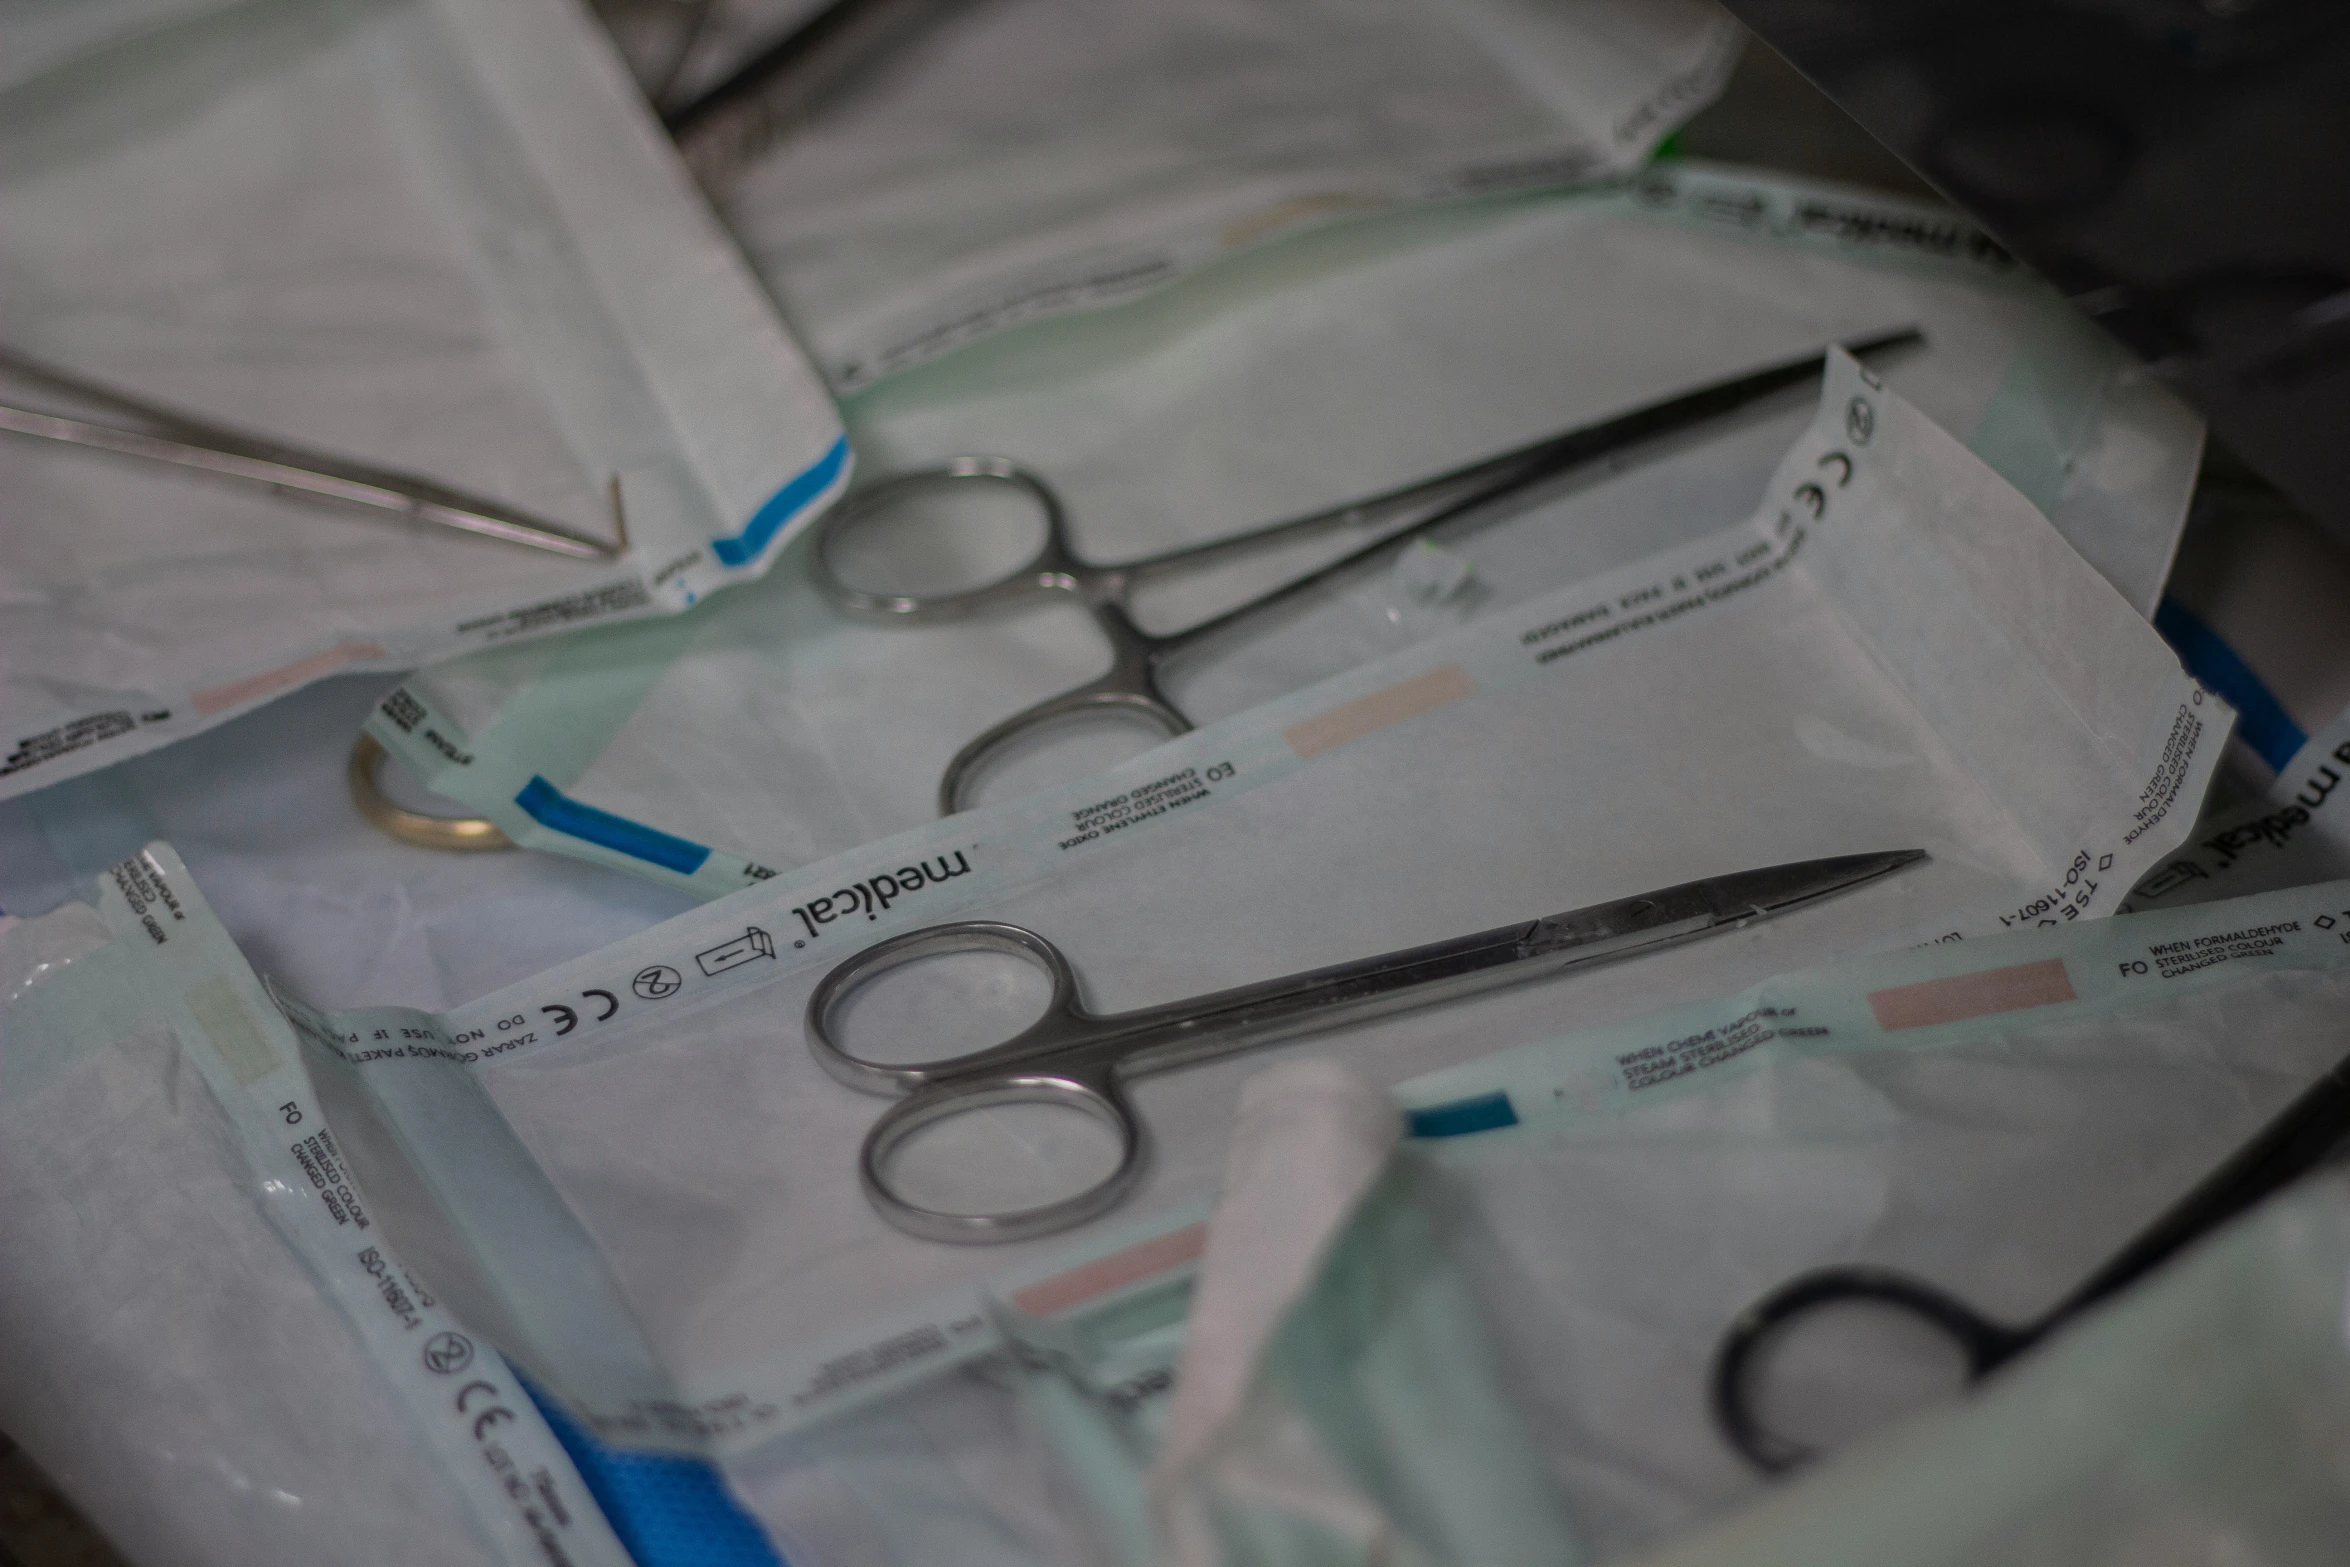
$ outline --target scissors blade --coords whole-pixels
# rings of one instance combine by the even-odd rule
[[[1099,1030],[1084,1047],[1136,1075],[1289,1036],[1630,956],[1699,938],[1847,892],[1929,857],[1923,849],[1912,849],[1811,860],[1714,877],[1430,944],[1087,1022]],[[957,1072],[997,1071],[1065,1049],[1060,1041],[1024,1039],[947,1064]]]
[[[1550,916],[1535,923],[1522,940],[1527,956],[1589,950],[1590,957],[1613,956],[1622,950],[1683,939],[1718,927],[1769,917],[1858,887],[1929,857],[1921,848],[1814,859],[1707,878]]]
[[[424,522],[574,558],[614,559],[628,548],[616,479],[612,493],[614,541],[605,542],[490,499],[474,496],[429,479],[305,449],[210,422],[74,375],[0,344],[0,371],[148,424],[153,429],[126,428],[0,403],[0,430],[209,472],[278,490],[390,512]]]
[[[1278,604],[1285,603],[1391,549],[1473,513],[1512,494],[1589,464],[1722,419],[1823,374],[1828,359],[1824,351],[1803,355],[1685,391],[1389,491],[1224,538],[1124,563],[1121,569],[1137,577],[1169,567],[1193,568],[1227,555],[1249,553],[1265,542],[1326,527],[1361,524],[1400,506],[1431,501],[1433,509],[1218,615],[1175,631],[1151,634],[1161,655],[1208,640]],[[1905,327],[1835,344],[1858,359],[1925,340],[1919,328]]]

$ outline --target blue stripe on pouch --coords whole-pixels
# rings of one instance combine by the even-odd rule
[[[760,507],[738,535],[712,540],[713,555],[726,566],[741,566],[759,557],[781,528],[803,511],[814,499],[832,485],[845,469],[851,452],[845,434],[815,463],[784,485]]]
[[[2156,629],[2170,643],[2191,675],[2238,711],[2237,733],[2273,769],[2281,772],[2307,741],[2304,732],[2257,676],[2219,635],[2175,599],[2165,597],[2153,617]]]
[[[1440,1105],[1407,1111],[1407,1134],[1416,1138],[1438,1138],[1482,1132],[1516,1125],[1520,1122],[1506,1092],[1494,1091],[1489,1093]]]
[[[515,804],[535,821],[548,828],[685,875],[693,875],[709,857],[710,849],[568,798],[541,776],[535,776],[515,798]]]
[[[756,1521],[736,1502],[713,1465],[702,1459],[619,1449],[602,1442],[526,1378],[520,1379],[616,1534],[639,1567],[787,1567]]]

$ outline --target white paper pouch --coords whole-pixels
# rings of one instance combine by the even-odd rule
[[[1328,1058],[1279,1065],[1251,1079],[1241,1097],[1222,1194],[1210,1221],[1168,1234],[1127,1277],[1006,1318],[1016,1347],[990,1364],[900,1396],[898,1406],[821,1431],[787,1461],[757,1464],[754,1492],[823,1561],[879,1544],[889,1560],[920,1561],[949,1539],[1018,1532],[1042,1561],[1072,1559],[1047,1518],[1076,1540],[1076,1559],[1155,1567],[1584,1561],[1535,1439],[1524,1427],[1464,1276],[1445,1254],[1416,1170],[1393,1159],[1400,1121],[1387,1096]],[[1000,1447],[1019,1458],[990,1484],[955,1493],[956,1426],[972,1432],[992,1413]],[[931,1472],[910,1485],[872,1461],[883,1431],[931,1426]],[[954,1422],[917,1416],[916,1403],[961,1414]],[[928,1508],[909,1507],[915,1483],[929,1491]]]
[[[1709,1410],[1709,1374],[1724,1332],[1746,1306],[1807,1269],[1838,1262],[1894,1269],[1941,1288],[1997,1323],[2027,1324],[2055,1305],[2350,1050],[2350,882],[1877,957],[1769,981],[1735,997],[1614,1025],[1427,1076],[1396,1091],[1448,1196],[1435,1229],[1468,1276],[1583,1538],[1602,1557],[1641,1550],[1760,1491],[1764,1483],[1727,1445]],[[1883,1417],[1957,1385],[1953,1347],[1906,1321],[1885,1322],[1862,1309],[1791,1328],[1762,1384],[1764,1418],[1788,1436],[1884,1457]],[[2075,1439],[2051,1428],[1994,1460],[1978,1448],[1969,1484],[2005,1462],[2007,1488],[1978,1491],[1983,1529],[2039,1485],[2054,1499],[2129,1446],[2156,1463],[2167,1439],[2093,1403]],[[2093,1313],[1994,1374],[1990,1395],[2080,1334],[2100,1331]],[[1967,1536],[1936,1534],[1911,1470],[1909,1500],[1926,1561]],[[2249,1320],[2230,1327],[2223,1356],[2257,1362]]]
[[[0,1423],[130,1560],[239,1567],[331,1561],[520,1567],[560,1559],[590,1567],[627,1567],[630,1558],[511,1370],[403,1264],[350,1184],[284,1021],[172,861],[129,862],[110,880],[104,914],[78,901],[36,920],[0,919],[0,1323],[11,1352],[0,1360]]]
[[[768,567],[785,537],[846,481],[848,453],[828,398],[666,147],[594,24],[562,0],[276,0],[168,5],[123,3],[19,9],[0,104],[0,273],[9,303],[6,345],[53,366],[203,419],[478,493],[599,539],[614,537],[614,481],[631,548],[613,560],[575,560],[175,467],[12,433],[0,434],[0,483],[12,499],[0,566],[0,797],[166,744],[338,669],[394,669],[591,622],[670,612]],[[124,416],[5,374],[0,402],[122,427]]]
[[[1180,1567],[1246,1562],[1412,1563],[1586,1560],[1508,1388],[1513,1375],[1483,1331],[1466,1277],[1444,1257],[1437,1208],[1416,1198],[1416,1171],[1391,1167],[1399,1121],[1386,1097],[1334,1061],[1293,1062],[1258,1075],[1243,1089],[1223,1191],[1204,1238],[1163,1438],[1150,1458],[1146,1497],[1153,1558]]]
[[[1157,1567],[1225,1561],[1256,1566],[1580,1561],[1571,1526],[1515,1409],[1467,1283],[1436,1240],[1415,1172],[1391,1160],[1401,1122],[1390,1099],[1332,1060],[1308,1058],[1261,1072],[1242,1092],[1222,1194],[1211,1220],[1163,1235],[1110,1279],[1095,1270],[1003,1317],[1012,1347],[764,1454],[735,1470],[798,1562],[879,1564],[939,1560]]]
[[[1646,959],[1345,1032],[1343,1051],[1376,1081],[1392,1081],[1542,1028],[1564,1003],[1591,1020],[1728,989],[1814,958],[1904,940],[2099,917],[2183,829],[2229,720],[2190,684],[2151,631],[2014,492],[1920,415],[1839,360],[1822,409],[1750,524],[1460,630],[1172,743],[1112,775],[987,808],[772,881],[463,1008],[320,1013],[296,1002],[342,1134],[424,1272],[611,1440],[744,1454],[1003,1345],[1002,1312],[1208,1198],[1245,1060],[1200,1065],[1137,1085],[1154,1161],[1133,1202],[1085,1231],[1006,1247],[944,1247],[890,1229],[857,1189],[857,1146],[879,1105],[827,1078],[806,1051],[797,1022],[819,977],[873,939],[968,913],[1023,924],[1062,944],[1094,1009],[1163,1001],[1722,872],[1833,853],[1924,846],[1933,862],[1784,918]],[[1101,1152],[1085,1128],[985,1122],[952,1151],[979,1158],[961,1195],[1063,1177]],[[1035,1002],[1025,973],[935,973],[926,994],[969,1023]]]
[[[1890,383],[2017,485],[2133,604],[2151,611],[2184,515],[2200,442],[2198,423],[1963,220],[1938,209],[1732,172],[1665,166],[1609,196],[1431,213],[1325,233],[1210,271],[1139,304],[1014,334],[879,385],[849,410],[868,471],[900,471],[968,452],[1002,452],[1041,474],[1062,496],[1077,546],[1094,560],[1120,561],[1326,506],[1846,336],[1916,322],[1928,346],[1884,361]],[[923,627],[853,621],[822,598],[797,556],[766,582],[692,617],[462,660],[409,680],[368,727],[414,776],[531,846],[579,856],[708,896],[934,819],[940,777],[958,748],[997,720],[1103,669],[1100,633],[1070,606],[1027,608]],[[1197,722],[1224,717],[1444,630],[1709,533],[1746,515],[1810,410],[1794,393],[1784,403],[1570,483],[1335,584],[1167,665],[1170,695]],[[1186,626],[1372,536],[1352,532],[1156,591],[1137,606],[1151,628]],[[1096,724],[981,782],[982,801],[1107,766],[1153,742],[1140,726]]]
[[[1073,1488],[1136,1562],[1623,1560],[1765,1491],[1712,1422],[1709,1377],[1720,1338],[1743,1307],[1781,1281],[1831,1261],[1903,1269],[2008,1323],[2042,1312],[2350,1049],[2350,882],[1851,961],[1438,1072],[1377,1095],[1329,1057],[1268,1070],[1244,1091],[1233,1161],[1203,1244],[1194,1227],[1136,1240],[1117,1284],[1021,1320],[1029,1396],[1051,1395],[1039,1460],[1077,1477]],[[1668,1556],[1673,1561],[1915,1560],[2116,1560],[2173,1526],[2202,1539],[2254,1522],[2266,1561],[2300,1561],[2350,1493],[2303,1437],[2341,1424],[2342,1183],[2337,1179],[2222,1237],[2026,1352],[1954,1409],[1951,1346],[1857,1311],[1793,1328],[1764,1384],[1765,1414],[1849,1438],[1826,1473]],[[1430,1500],[1477,1488],[1484,1539],[1469,1545]],[[1936,1408],[1905,1430],[1856,1432],[1923,1393]],[[2266,1455],[2259,1480],[2223,1455],[2238,1442]]]
[[[1438,0],[1221,0],[1177,6],[1130,0],[1002,0],[985,6],[939,7],[807,112],[785,103],[780,127],[756,100],[680,128],[679,143],[775,296],[836,386],[850,390],[1017,322],[1132,298],[1267,237],[1398,204],[1590,182],[1629,171],[1721,88],[1743,33],[1711,0]]]
[[[2343,1329],[2350,1293],[2350,1183],[2337,1173],[2278,1199],[1956,1409],[1859,1451],[1651,1560],[1654,1567],[1953,1567],[1976,1563],[2015,1567],[2117,1567],[2140,1562],[2209,1560],[2269,1567],[2333,1562],[2350,1532],[2350,1488],[2338,1457],[2350,1438],[2350,1372]]]

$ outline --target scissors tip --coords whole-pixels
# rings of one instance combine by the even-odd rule
[[[1735,886],[1737,904],[1766,913],[1777,913],[1811,901],[1846,891],[1932,858],[1922,847],[1813,859],[1745,873],[1729,879]]]
[[[1908,848],[1828,858],[1811,863],[1815,875],[1840,887],[1875,879],[1932,858],[1924,848]]]

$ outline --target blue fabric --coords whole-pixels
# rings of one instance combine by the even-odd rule
[[[741,566],[759,557],[781,528],[838,479],[849,459],[849,446],[845,434],[813,465],[784,485],[758,509],[739,535],[712,540],[713,555],[726,566]]]
[[[602,1442],[525,1378],[524,1385],[616,1533],[640,1567],[789,1567],[754,1519],[728,1494],[716,1469],[705,1460],[619,1449]]]
[[[2307,741],[2305,733],[2261,681],[2224,640],[2175,599],[2163,598],[2153,620],[2157,630],[2172,646],[2191,675],[2238,711],[2237,733],[2271,768],[2281,772]]]
[[[1408,1134],[1416,1138],[1438,1138],[1476,1133],[1520,1124],[1506,1092],[1494,1092],[1441,1105],[1408,1111],[1406,1119]]]
[[[700,868],[711,852],[708,848],[570,799],[541,776],[535,776],[515,798],[515,804],[540,825],[689,876]]]

